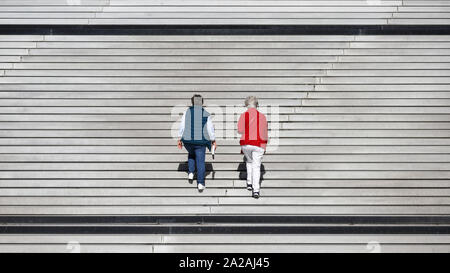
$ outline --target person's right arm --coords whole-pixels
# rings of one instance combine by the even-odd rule
[[[261,120],[260,121],[260,135],[261,139],[266,141],[266,143],[263,143],[262,146],[265,150],[267,145],[268,139],[268,124],[266,116],[262,114],[263,115],[260,115]]]
[[[208,116],[207,123],[206,125],[208,134],[213,146],[215,146],[214,150],[215,149],[217,149],[217,144],[215,138],[215,131],[214,126],[212,122],[211,116]]]

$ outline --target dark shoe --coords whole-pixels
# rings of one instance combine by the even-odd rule
[[[247,190],[252,191],[253,189],[252,184],[247,184]]]
[[[256,199],[258,199],[260,197],[259,192],[253,192],[253,196],[252,197]]]

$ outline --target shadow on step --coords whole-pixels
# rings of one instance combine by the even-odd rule
[[[214,168],[212,164],[208,162],[206,162],[205,165],[206,172],[205,174],[205,178],[214,180],[215,178],[215,173]],[[181,172],[185,172],[187,177],[188,171],[188,162],[186,161],[184,162],[179,164],[177,171]],[[194,177],[195,181],[197,179],[197,175],[195,172]]]
[[[246,159],[244,155],[243,159],[243,163],[242,161],[238,166],[239,176],[239,180],[245,180],[245,182],[247,178],[246,165]],[[260,184],[262,187],[264,179],[264,175],[266,172],[264,164],[262,162],[261,167],[261,169]]]
[[[243,161],[239,163],[237,169],[235,170],[239,171],[239,180],[244,180],[244,182],[247,178],[246,164],[246,160],[243,156]],[[206,171],[206,175],[205,173],[206,178],[214,180],[215,178],[215,171],[212,163],[206,162],[205,165]],[[188,162],[186,161],[184,162],[179,164],[177,171],[186,173],[187,176],[188,172]],[[260,178],[262,186],[264,179],[264,175],[266,171],[264,164],[261,164],[261,176]],[[197,178],[195,173],[194,179],[198,179]]]

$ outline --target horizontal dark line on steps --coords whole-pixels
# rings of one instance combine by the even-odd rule
[[[209,226],[197,225],[156,225],[134,226],[67,226],[4,226],[0,228],[0,234],[450,234],[450,226],[429,225],[425,226],[406,225],[402,226],[384,225],[356,226],[352,225],[346,226],[331,226],[327,225],[321,226],[296,226],[274,225],[256,226],[251,224],[238,226],[234,225]]]
[[[24,25],[16,24],[6,25],[0,25],[0,35],[450,35],[450,25]]]
[[[425,225],[450,224],[450,216],[330,216],[306,216],[284,215],[181,215],[160,215],[138,216],[127,215],[109,216],[88,216],[84,215],[82,216],[0,216],[0,224],[157,224],[180,223],[214,224],[219,223],[235,223],[240,224],[247,223],[270,224],[277,224],[281,223],[286,224],[421,224]]]
[[[127,234],[263,234],[450,234],[450,217],[446,216],[250,216],[191,216],[184,216],[1,216],[0,221],[3,225],[0,229],[0,233],[5,234]],[[53,225],[63,224],[66,226],[51,226]],[[333,226],[333,224],[341,225],[345,226]],[[311,224],[303,227],[302,224]],[[213,224],[223,224],[218,226]],[[285,225],[277,225],[281,223]]]

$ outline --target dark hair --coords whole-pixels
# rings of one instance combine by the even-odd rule
[[[194,94],[192,98],[191,97],[191,101],[192,105],[196,105],[195,102],[199,100],[197,99],[201,99],[201,104],[202,106],[204,101],[203,98],[200,94]]]

